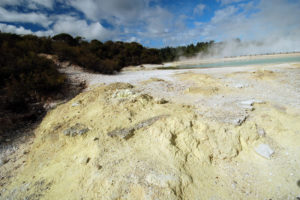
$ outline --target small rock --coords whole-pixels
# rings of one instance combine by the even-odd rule
[[[241,105],[239,106],[247,110],[253,111],[254,109],[253,105],[255,104],[253,103],[264,103],[263,101],[251,99],[249,100],[241,101],[239,104]]]
[[[90,130],[82,124],[78,123],[73,126],[63,131],[63,134],[67,136],[73,136],[73,137],[77,135],[82,135],[88,132]]]
[[[114,94],[111,96],[114,98],[127,98],[134,95],[135,94],[132,90],[128,89],[123,89],[125,90],[116,90]]]
[[[254,109],[255,108],[251,105],[241,105],[241,107],[247,110],[253,111]]]
[[[138,96],[138,99],[144,103],[148,102],[154,99],[153,98],[153,97],[147,94],[142,94]]]
[[[258,103],[259,104],[264,103],[264,101],[252,99],[249,100],[241,101],[240,104],[243,105],[253,106],[254,103]]]
[[[91,159],[90,157],[85,156],[81,158],[80,163],[83,164],[88,164]]]
[[[81,105],[77,102],[76,102],[72,104],[72,107],[75,107]]]
[[[155,99],[155,102],[158,104],[165,104],[169,102],[163,98],[159,99]]]
[[[90,130],[87,128],[83,128],[85,129],[82,129],[78,131],[78,135],[82,135],[88,132]]]
[[[98,164],[96,166],[98,170],[101,170],[102,168],[102,166]]]
[[[245,122],[248,117],[248,115],[244,115],[239,118],[234,120],[233,121],[232,123],[237,126],[239,126]]]
[[[236,189],[236,184],[232,183],[231,187],[232,185],[232,189]]]
[[[240,88],[240,89],[245,87],[248,86],[241,83],[237,83],[239,84],[235,84],[234,87],[236,88]]]
[[[52,102],[50,103],[46,103],[43,105],[44,109],[48,110],[53,109],[55,109],[57,107],[58,103],[56,102]]]
[[[262,144],[258,145],[255,149],[256,153],[265,158],[270,159],[271,155],[275,152],[268,146],[270,145],[265,144]]]
[[[127,140],[127,139],[131,138],[134,134],[134,132],[140,129],[150,126],[156,122],[158,120],[166,117],[169,115],[159,115],[140,122],[131,127],[127,128],[118,129],[108,132],[107,135],[111,137],[116,137],[116,136]]]
[[[266,135],[265,130],[262,128],[258,128],[257,131],[258,134],[263,137]]]
[[[23,153],[25,155],[29,153],[29,151],[28,150],[24,150]]]
[[[59,123],[58,125],[54,126],[53,131],[55,131],[62,127]]]
[[[240,104],[243,105],[252,106],[255,102],[255,100],[244,100],[246,101],[241,101]]]
[[[122,128],[124,129],[115,130],[108,133],[107,134],[107,135],[112,137],[119,136],[121,138],[128,139],[134,135],[135,129],[133,128]]]

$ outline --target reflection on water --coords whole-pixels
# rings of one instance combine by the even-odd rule
[[[300,62],[300,56],[292,56],[288,57],[278,57],[266,58],[248,59],[242,60],[222,61],[213,63],[209,63],[193,65],[186,65],[178,66],[178,68],[185,68],[183,69],[190,68],[204,68],[217,67],[236,66],[256,65],[259,64],[278,64],[292,62]]]

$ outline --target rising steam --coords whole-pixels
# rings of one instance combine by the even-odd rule
[[[233,57],[238,56],[255,55],[268,54],[289,53],[300,52],[300,40],[293,40],[289,38],[279,38],[277,39],[271,39],[263,41],[249,41],[243,42],[237,39],[233,40],[228,40],[224,42],[216,43],[210,48],[207,54],[199,54],[198,57]]]

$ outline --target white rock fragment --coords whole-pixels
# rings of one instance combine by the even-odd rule
[[[50,103],[46,103],[43,105],[44,109],[48,110],[53,109],[55,109],[57,107],[58,103],[56,102],[52,102]]]
[[[265,158],[270,159],[271,155],[275,152],[268,146],[270,145],[265,144],[262,144],[258,145],[255,149],[256,153]]]
[[[243,105],[252,106],[255,102],[255,100],[244,100],[246,101],[241,101],[240,104]]]
[[[125,89],[123,90],[116,90],[114,94],[111,96],[114,98],[127,98],[133,96],[134,96],[135,93],[131,90],[129,89]]]
[[[265,130],[262,128],[258,128],[257,131],[258,134],[263,137],[266,135]]]
[[[258,103],[259,104],[264,103],[264,101],[252,99],[248,100],[242,101],[239,103],[242,105],[253,106],[254,103]]]
[[[243,88],[248,87],[248,85],[240,83],[238,83],[233,86],[236,88],[241,88],[239,89]]]
[[[244,123],[249,116],[247,115],[242,115],[244,116],[240,116],[239,118],[232,120],[232,124],[237,125],[235,126],[239,126]]]
[[[254,107],[251,105],[241,105],[242,108],[252,111],[254,110]]]
[[[72,104],[72,107],[75,107],[80,105],[80,103],[76,102]]]
[[[260,100],[250,99],[251,100],[247,100],[239,102],[240,107],[241,107],[248,110],[253,111],[254,109],[253,105],[255,104],[253,103],[264,103],[264,102]]]

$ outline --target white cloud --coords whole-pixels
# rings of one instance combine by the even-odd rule
[[[134,33],[135,37],[150,38],[157,38],[166,37],[172,32],[180,31],[175,28],[183,27],[181,16],[178,17],[177,20],[173,14],[167,10],[159,6],[151,7],[149,4],[150,0],[112,0],[108,1],[106,0],[88,0],[84,1],[78,0],[70,0],[68,4],[81,11],[89,19],[95,21],[103,20],[104,19],[113,26],[116,34],[120,33],[122,35],[133,35]],[[125,38],[126,41],[129,38]]]
[[[221,5],[225,5],[234,3],[238,3],[246,0],[217,0],[217,2],[221,2]]]
[[[195,16],[196,15],[200,15],[200,17],[203,13],[206,7],[206,5],[204,4],[200,4],[202,3],[199,4],[195,7],[193,12]]]
[[[78,19],[74,17],[70,16],[62,15],[60,15],[55,17],[56,22],[54,24],[52,29],[49,28],[48,30],[44,31],[40,31],[34,32],[21,26],[9,25],[1,23],[0,24],[0,30],[3,32],[7,32],[19,34],[33,34],[39,36],[48,36],[48,35],[52,36],[56,34],[63,33],[68,33],[74,36],[74,37],[79,36],[81,36],[89,40],[94,39],[105,40],[110,39],[115,36],[115,34],[106,29],[98,22],[89,23],[89,24],[84,20]],[[137,38],[134,40],[139,41]]]
[[[173,27],[172,29],[173,23],[173,15],[169,12],[166,10],[159,7],[154,8],[156,9],[152,9],[143,13],[142,18],[147,28],[146,31],[152,35],[152,37],[159,36],[162,34],[168,33],[171,29],[173,32]]]
[[[6,11],[3,7],[0,11],[0,20],[7,22],[22,22],[27,23],[40,24],[54,33],[64,32],[72,34],[74,36],[80,35],[88,39],[92,39],[96,38],[101,40],[114,39],[120,38],[125,41],[134,37],[140,40],[150,40],[154,39],[159,40],[163,38],[167,38],[172,37],[186,28],[185,23],[186,15],[175,16],[166,9],[159,6],[149,6],[149,2],[154,0],[88,0],[84,1],[80,0],[69,0],[63,3],[70,6],[71,6],[80,11],[85,15],[86,19],[79,19],[79,17],[73,14],[68,13],[63,16],[52,15],[48,16],[40,13],[20,13],[13,11]],[[20,0],[21,1],[32,2],[26,6],[32,9],[38,9],[38,6],[42,5],[49,8],[53,7],[53,0],[49,1],[51,3],[47,4],[45,0]],[[102,26],[101,21],[106,20],[113,28],[109,30]],[[1,16],[1,10],[3,14]],[[88,23],[87,21],[92,21]]]
[[[211,20],[212,23],[218,23],[223,21],[232,20],[230,19],[236,16],[232,16],[237,12],[238,9],[234,6],[228,6],[228,7],[216,11],[213,18]]]
[[[0,6],[12,5],[16,5],[20,4],[20,1],[18,0],[1,0],[0,2]]]
[[[0,29],[2,32],[6,32],[20,34],[32,34],[32,31],[28,29],[26,29],[23,27],[17,27],[13,25],[9,25],[1,23],[0,24]]]
[[[109,39],[115,35],[109,31],[106,29],[98,22],[94,22],[89,24],[84,20],[78,19],[74,17],[66,16],[60,16],[57,21],[53,26],[53,32],[56,33],[68,33],[74,36],[82,36],[89,40],[92,39],[106,40]]]
[[[54,0],[31,0],[27,1],[30,3],[30,2],[35,4],[38,5],[42,6],[49,9],[52,9],[54,5]]]
[[[138,38],[133,36],[134,37],[130,37],[127,41],[126,39],[126,42],[136,42],[140,43],[141,41],[142,40]]]
[[[108,0],[110,1],[104,0],[84,0],[86,1],[78,0],[69,0],[69,4],[78,10],[84,13],[86,17],[92,20],[96,20],[105,19],[113,23],[117,23],[117,22],[121,23],[127,22],[125,23],[133,22],[139,19],[140,15],[144,12],[144,10],[147,6],[147,2],[142,0]]]
[[[69,4],[78,10],[84,13],[87,18],[96,21],[105,19],[110,23],[115,26],[125,26],[129,29],[133,26],[144,26],[144,25],[153,27],[153,24],[157,24],[157,29],[162,23],[168,26],[169,22],[167,22],[173,19],[172,14],[168,11],[158,6],[154,7],[149,6],[149,0],[94,0],[88,0],[84,1],[80,0],[70,0]],[[158,32],[155,29],[154,32]]]
[[[27,5],[28,8],[33,9],[38,9],[40,7],[44,7],[50,9],[52,9],[54,5],[54,1],[56,0],[1,0],[0,2],[0,6],[22,6]]]
[[[7,22],[20,22],[27,23],[38,24],[44,27],[48,27],[51,23],[51,22],[46,15],[39,13],[32,12],[30,13],[21,13],[14,11],[8,11],[5,9],[0,7],[0,21]]]
[[[18,27],[13,25],[9,25],[1,23],[0,24],[0,31],[5,32],[14,33],[23,35],[28,34],[33,34],[39,36],[46,36],[53,35],[53,32],[50,30],[46,31],[42,31],[32,32],[32,31],[21,26]]]

